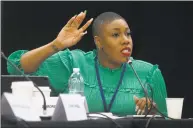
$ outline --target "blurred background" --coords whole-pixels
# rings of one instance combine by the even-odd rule
[[[110,2],[97,1],[93,2],[85,1],[70,1],[72,2],[62,1],[55,2],[49,1],[45,2],[25,1],[9,1],[3,2],[2,0],[1,5],[1,49],[7,57],[13,52],[20,49],[31,50],[46,44],[54,40],[58,33],[61,29],[71,17],[87,9],[87,16],[83,24],[89,19],[93,17],[94,18],[101,13],[111,11],[118,13],[127,20],[132,32],[132,36],[134,44],[134,50],[132,56],[136,59],[144,60],[153,64],[158,64],[164,77],[167,87],[168,97],[185,97],[184,101],[183,118],[193,117],[193,50],[193,2],[157,2],[159,1],[151,2],[140,2],[126,1],[118,2],[114,1]],[[75,46],[69,49],[81,49],[86,52],[95,48],[95,45],[93,41],[91,27],[88,27],[88,34]],[[8,74],[6,68],[6,62],[1,58],[1,74]],[[4,89],[2,85],[0,89]]]

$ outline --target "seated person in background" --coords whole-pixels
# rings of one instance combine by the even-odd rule
[[[167,95],[165,84],[164,80],[158,66],[139,60],[134,60],[131,56],[133,45],[130,28],[124,18],[113,12],[106,12],[101,14],[94,20],[92,28],[93,36],[97,49],[86,53],[80,50],[71,50],[67,49],[80,41],[80,40],[87,32],[86,30],[91,23],[93,19],[90,19],[86,24],[81,27],[80,26],[86,15],[86,12],[82,12],[76,16],[72,17],[62,29],[53,41],[43,46],[30,51],[22,50],[14,52],[9,56],[9,60],[15,63],[22,71],[31,75],[44,76],[48,76],[54,90],[58,93],[68,93],[68,80],[73,71],[73,68],[80,68],[80,71],[84,79],[84,94],[87,100],[90,113],[91,112],[109,112],[122,116],[127,115],[144,114],[146,103],[144,92],[131,67],[127,61],[131,60],[133,66],[140,78],[142,82],[146,87],[148,91],[148,95],[151,96],[151,91],[146,83],[150,84],[153,89],[153,100],[159,110],[166,115],[167,112],[165,99]],[[10,74],[19,74],[15,69],[15,68],[8,64],[7,69]],[[117,88],[118,88],[118,91],[113,101],[112,98]],[[97,74],[96,69],[98,69],[98,73],[100,80],[97,79]],[[101,83],[102,90],[100,90],[100,81]],[[104,93],[104,98],[100,95]],[[147,105],[150,105],[149,100]]]

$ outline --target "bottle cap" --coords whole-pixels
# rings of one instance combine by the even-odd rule
[[[73,68],[73,72],[77,73],[78,72],[81,70],[78,68]]]

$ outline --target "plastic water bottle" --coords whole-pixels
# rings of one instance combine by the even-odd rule
[[[84,96],[84,81],[82,75],[80,73],[80,69],[78,68],[73,68],[73,72],[70,77],[68,82],[69,88],[69,93],[72,94],[81,94],[79,95]]]

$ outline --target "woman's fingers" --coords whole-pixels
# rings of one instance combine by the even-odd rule
[[[83,21],[86,15],[86,10],[83,14],[83,12],[81,12],[77,15],[73,16],[67,23],[65,26],[66,27],[73,27],[78,29],[81,24]]]
[[[85,26],[82,26],[79,30],[78,29],[83,21],[86,15],[86,10],[84,13],[82,12],[77,15],[73,16],[67,23],[64,27],[69,27],[67,28],[71,27],[69,28],[74,28],[78,30],[79,31],[80,35],[85,35],[81,33],[85,33],[83,32],[89,27],[93,20],[93,18],[92,18],[83,25]]]
[[[87,23],[79,29],[80,33],[84,32],[89,26],[92,22],[93,20],[93,18],[92,18],[88,21],[87,22]]]
[[[134,98],[133,96],[136,106],[135,110],[137,114],[137,115],[142,114],[146,113],[145,112],[146,104],[146,98],[145,97],[141,98],[139,98],[134,95]],[[148,99],[148,104],[147,102],[148,107],[148,111],[151,107],[151,99]],[[153,107],[156,107],[156,105],[152,100],[153,104]]]
[[[140,105],[143,101],[144,100],[139,100],[136,105],[136,110],[135,108],[136,113],[140,108]]]
[[[77,21],[77,25],[76,28],[78,29],[80,25],[81,25],[83,21],[86,16],[86,11],[84,11],[81,15],[81,16],[75,18],[75,21]]]
[[[85,13],[82,12],[78,14],[75,18],[71,25],[71,27],[77,28],[78,29],[80,25],[81,24],[85,17]]]
[[[64,27],[70,27],[73,22],[75,19],[75,17],[78,15],[76,15],[72,17],[67,23]]]
[[[78,38],[82,38],[86,33],[87,35],[87,31],[80,33],[80,37]]]
[[[142,109],[141,114],[141,115],[145,113],[146,104],[145,100],[141,106],[141,111]]]
[[[87,35],[87,31],[83,32],[78,34],[80,35],[77,35],[77,36],[73,38],[72,42],[78,42],[86,33]]]
[[[144,106],[144,103],[145,101],[141,99],[138,103],[137,106],[138,106],[137,115],[141,114],[143,110]]]
[[[82,36],[88,33],[87,32],[86,30],[85,32],[81,33],[81,37]]]
[[[140,115],[145,113],[146,100],[142,98],[143,99],[140,99],[136,105],[137,105],[138,110],[137,111],[137,115]]]

